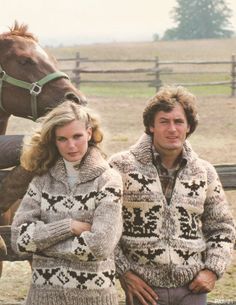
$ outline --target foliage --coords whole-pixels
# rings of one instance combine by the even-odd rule
[[[154,33],[156,34],[153,34],[153,41],[155,42],[160,40],[160,37],[158,33]]]
[[[230,10],[224,0],[177,0],[177,5],[172,12],[173,18],[177,26],[166,31],[163,37],[164,40],[192,39],[227,38],[232,36],[233,32],[230,28],[230,23],[229,19],[232,14],[231,8]]]

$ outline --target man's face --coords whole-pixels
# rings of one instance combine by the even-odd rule
[[[183,108],[180,104],[176,104],[176,106],[169,112],[165,112],[163,111],[157,112],[154,118],[154,126],[150,126],[150,130],[153,134],[153,143],[156,149],[159,153],[168,154],[174,152],[178,154],[182,151],[184,141],[185,141],[187,133],[188,133],[190,128],[188,124],[186,116]]]

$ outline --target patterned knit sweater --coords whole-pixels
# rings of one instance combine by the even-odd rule
[[[233,220],[218,176],[213,166],[207,162],[197,157],[187,142],[184,145],[187,162],[185,166],[178,172],[171,200],[168,205],[163,193],[157,171],[152,161],[152,141],[150,136],[144,134],[135,145],[131,147],[129,151],[118,153],[111,157],[110,164],[121,173],[123,181],[123,217],[124,227],[122,237],[116,252],[117,271],[121,274],[131,269],[153,287],[180,287],[190,282],[200,270],[207,268],[216,273],[219,278],[223,273],[230,260],[235,236]]]
[[[122,230],[122,206],[121,202],[122,190],[122,183],[120,175],[114,170],[110,168],[108,164],[102,157],[98,149],[93,147],[89,151],[78,170],[78,181],[75,186],[70,189],[67,179],[65,165],[63,159],[59,159],[47,174],[33,179],[14,218],[12,226],[12,246],[15,251],[22,255],[33,252],[33,263],[32,280],[25,305],[118,305],[115,287],[115,276],[114,249],[120,237]],[[72,234],[70,228],[71,219],[92,223],[91,232],[85,231],[78,237]]]

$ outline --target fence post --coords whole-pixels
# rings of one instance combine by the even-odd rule
[[[76,52],[75,67],[74,73],[75,75],[75,83],[78,88],[80,88],[80,70],[79,72],[80,64],[80,53],[78,52]]]
[[[155,84],[156,89],[156,93],[160,88],[161,86],[160,71],[159,62],[159,58],[157,55],[155,58],[155,80],[156,86]]]
[[[236,57],[233,53],[232,58],[232,63],[231,78],[231,96],[234,97],[236,96]]]

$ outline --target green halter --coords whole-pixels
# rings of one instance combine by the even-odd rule
[[[0,110],[1,108],[4,112],[8,112],[4,109],[2,101],[2,89],[3,81],[4,81],[12,85],[25,89],[29,90],[29,91],[31,95],[31,106],[32,116],[28,116],[35,121],[38,117],[37,112],[37,97],[40,93],[44,85],[53,80],[59,78],[65,78],[69,79],[68,75],[63,72],[59,71],[54,72],[47,75],[38,81],[34,82],[35,83],[30,83],[20,80],[17,79],[10,76],[2,69],[1,64],[0,67]]]

